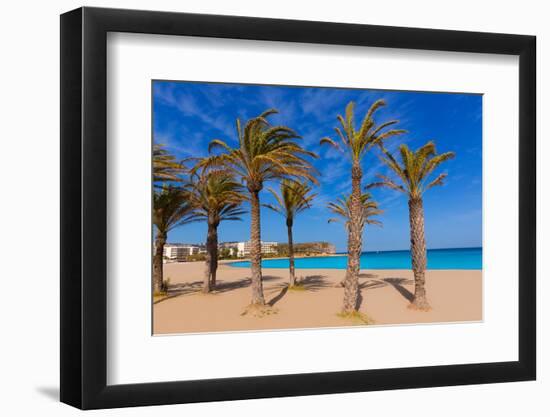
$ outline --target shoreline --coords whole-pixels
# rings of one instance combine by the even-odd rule
[[[218,260],[218,270],[222,266],[238,270],[249,270],[250,266],[231,266],[232,263],[243,262],[250,262],[250,259],[245,259],[241,260]],[[412,269],[394,268],[361,268],[360,271],[385,271],[408,272],[412,273]],[[443,272],[448,271],[477,271],[482,272],[482,269],[451,268],[447,269],[431,269],[427,268],[425,272],[432,271],[439,271]],[[320,270],[335,271],[345,271],[345,268],[296,268],[295,271],[316,271]],[[169,265],[177,265],[200,264],[204,265],[204,261],[191,261],[187,262],[177,262],[169,263]],[[262,271],[267,270],[288,271],[289,267],[268,267],[262,266]],[[264,260],[284,260],[290,258],[287,257],[283,258],[273,258],[261,259]],[[316,258],[312,256],[306,258]]]

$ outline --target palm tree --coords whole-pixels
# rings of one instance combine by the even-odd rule
[[[350,227],[351,211],[351,196],[347,195],[339,198],[334,202],[330,202],[327,206],[330,211],[340,217],[328,219],[328,223],[337,222],[344,222],[347,231]],[[371,219],[371,217],[382,214],[384,212],[378,208],[378,203],[373,200],[371,194],[367,193],[363,193],[360,198],[362,210],[361,223],[362,227],[368,224],[382,226],[382,224],[379,220]]]
[[[190,205],[186,194],[181,188],[164,184],[160,191],[155,191],[153,195],[153,223],[156,227],[155,252],[153,259],[153,292],[157,293],[163,290],[163,254],[168,232],[178,226],[191,222],[195,220],[192,206]]]
[[[351,165],[352,192],[350,196],[350,217],[348,229],[348,259],[344,289],[343,313],[348,314],[357,311],[359,296],[359,288],[358,279],[360,268],[360,257],[362,250],[361,199],[361,183],[363,174],[361,164],[363,157],[375,146],[379,146],[388,138],[404,133],[404,130],[386,129],[396,124],[397,120],[390,121],[377,125],[373,117],[376,111],[386,104],[383,100],[378,100],[371,105],[364,118],[359,129],[356,129],[354,118],[354,101],[347,104],[344,117],[340,115],[336,116],[341,126],[334,129],[342,145],[328,137],[322,138],[320,144],[328,144],[348,155]]]
[[[338,217],[328,219],[328,223],[339,222],[344,223],[346,229],[349,233],[351,214],[351,195],[339,197],[335,202],[330,202],[327,206],[330,211],[338,216]],[[361,217],[361,231],[366,224],[382,226],[381,222],[371,218],[374,216],[382,214],[384,212],[378,208],[378,204],[372,198],[371,194],[365,192],[361,197],[362,216]],[[339,287],[345,286],[345,280],[336,285]]]
[[[184,168],[182,164],[176,161],[176,157],[168,152],[164,147],[164,145],[155,143],[153,146],[153,182],[176,181],[180,181],[179,175]]]
[[[241,220],[239,216],[246,212],[239,207],[245,198],[242,186],[224,172],[216,171],[203,172],[196,176],[195,181],[189,186],[189,201],[194,209],[195,218],[206,221],[208,226],[206,244],[207,252],[203,285],[203,292],[208,293],[216,287],[216,275],[218,263],[218,227],[221,221],[228,220]]]
[[[285,217],[286,221],[288,240],[289,272],[290,276],[289,283],[291,287],[296,285],[293,240],[292,230],[295,217],[299,213],[310,207],[310,204],[317,194],[310,194],[312,188],[309,184],[302,182],[294,181],[286,179],[280,182],[280,195],[270,187],[269,190],[276,200],[276,204],[264,204],[264,206],[280,214]]]
[[[454,158],[455,154],[451,152],[437,154],[435,144],[431,141],[414,151],[410,150],[408,146],[404,144],[399,147],[401,163],[396,160],[391,153],[384,149],[382,160],[396,176],[396,180],[383,175],[378,175],[381,181],[368,186],[370,187],[385,187],[405,193],[408,197],[412,264],[415,281],[415,291],[410,307],[421,310],[429,310],[430,306],[426,297],[425,282],[425,272],[427,260],[424,226],[423,193],[432,187],[442,185],[447,173],[439,174],[434,180],[429,180],[431,174],[445,161]]]
[[[247,121],[243,129],[238,118],[236,122],[238,146],[233,148],[223,141],[218,139],[212,140],[209,146],[209,152],[215,149],[221,150],[221,154],[213,155],[199,163],[199,167],[217,166],[222,167],[245,184],[249,194],[251,209],[251,280],[252,297],[251,304],[261,306],[265,305],[263,290],[261,268],[260,202],[259,195],[265,182],[271,180],[292,179],[301,178],[316,182],[311,163],[306,159],[317,155],[302,148],[296,141],[299,137],[293,130],[285,126],[272,126],[267,119],[270,115],[277,113],[273,108]]]

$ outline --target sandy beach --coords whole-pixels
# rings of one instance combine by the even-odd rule
[[[303,284],[303,289],[298,291],[287,291],[288,269],[263,269],[265,299],[273,309],[273,314],[261,317],[242,315],[250,301],[250,273],[248,268],[235,268],[221,261],[218,271],[218,288],[214,293],[204,295],[201,291],[204,262],[199,262],[164,264],[164,276],[170,280],[170,290],[167,298],[153,304],[154,334],[210,332],[329,327],[336,327],[365,324],[349,319],[342,318],[337,315],[341,308],[344,290],[336,286],[344,277],[346,270],[332,269],[300,269],[296,271]],[[362,270],[360,277],[362,302],[359,311],[367,315],[374,325],[476,321],[482,320],[482,270],[426,270],[426,287],[432,310],[428,312],[413,311],[406,307],[414,289],[412,270]]]

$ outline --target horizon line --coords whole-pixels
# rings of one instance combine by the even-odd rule
[[[482,246],[466,246],[462,247],[454,247],[432,248],[427,248],[426,250],[430,251],[431,250],[449,250],[454,249],[452,250],[465,249],[481,249],[484,247]],[[366,253],[387,252],[393,252],[410,251],[410,247],[405,249],[400,249],[378,250],[363,250],[362,253]],[[348,252],[337,252],[337,254],[345,254]]]
[[[457,247],[450,247],[428,248],[426,250],[448,250],[455,249],[453,250],[464,249],[483,249],[483,246],[461,246]],[[410,248],[406,248],[402,249],[393,249],[371,250],[362,250],[361,253],[370,253],[389,252],[393,252],[410,251]],[[190,245],[205,246],[205,243],[187,242],[167,242],[166,245]],[[336,246],[330,242],[326,241],[313,241],[309,242],[295,242],[294,245],[308,243],[327,243]],[[248,241],[229,241],[225,242],[219,242],[218,245],[225,243],[250,242]],[[288,244],[288,242],[266,241],[260,241],[266,243],[270,243],[274,242],[278,244]],[[341,255],[345,255],[348,253],[345,251],[337,251],[333,254]]]

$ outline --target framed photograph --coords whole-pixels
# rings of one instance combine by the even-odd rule
[[[536,373],[535,37],[530,36],[240,17],[93,8],[84,7],[61,15],[61,401],[82,409],[103,408],[534,380]]]

